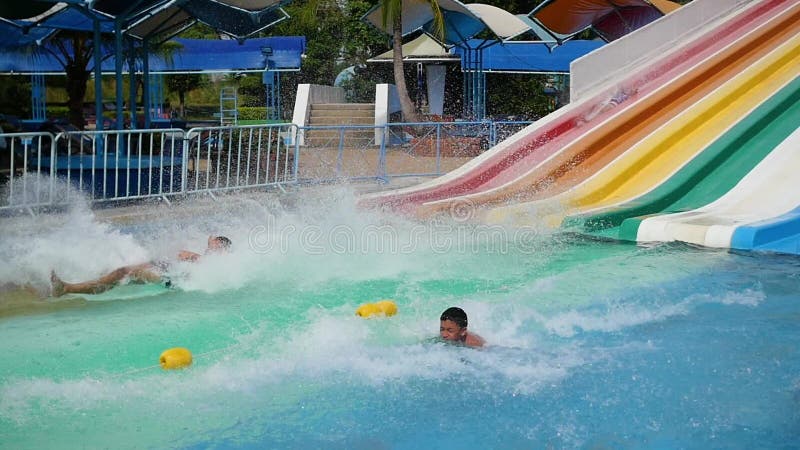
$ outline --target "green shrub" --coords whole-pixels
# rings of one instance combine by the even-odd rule
[[[48,105],[46,108],[46,114],[48,118],[67,118],[69,113],[68,107],[64,106],[52,106]]]
[[[265,120],[267,117],[267,107],[238,107],[238,120]]]

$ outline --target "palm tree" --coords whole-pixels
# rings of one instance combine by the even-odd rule
[[[402,12],[403,0],[380,0],[380,5],[382,12],[382,29],[386,30],[391,22],[393,54],[393,74],[404,120],[408,122],[417,122],[422,121],[409,95],[404,74],[402,46]],[[308,0],[302,8],[297,19],[306,24],[314,24],[318,18],[320,6],[330,0]],[[437,0],[423,0],[430,4],[433,15],[433,21],[432,34],[442,41],[445,33],[445,24],[444,17]]]
[[[393,67],[394,77],[403,117],[406,122],[420,122],[421,118],[417,112],[413,103],[410,98],[405,80],[403,61],[402,44],[402,10],[403,0],[381,0],[383,29],[387,29],[387,24],[392,23]],[[430,4],[433,15],[433,25],[434,35],[441,40],[444,35],[444,18],[437,0],[425,0]]]
[[[69,122],[82,130],[85,123],[83,112],[83,105],[90,76],[90,71],[87,66],[93,59],[94,48],[91,34],[77,31],[62,31],[55,38],[51,39],[52,49],[48,48],[51,53],[57,56],[64,68],[66,76],[66,85],[68,113]]]

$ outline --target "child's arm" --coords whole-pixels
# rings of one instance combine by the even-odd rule
[[[184,250],[183,250],[179,252],[177,256],[179,260],[183,261],[196,262],[202,255],[190,251]]]

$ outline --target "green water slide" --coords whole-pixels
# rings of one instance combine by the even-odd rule
[[[800,78],[799,76],[740,121],[716,141],[657,188],[627,203],[590,214],[570,216],[563,221],[562,227],[576,229],[587,234],[625,240],[636,241],[639,224],[648,216],[692,210],[712,202],[730,190],[773,149],[800,125]]]

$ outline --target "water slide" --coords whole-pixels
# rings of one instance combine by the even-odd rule
[[[501,204],[510,200],[535,199],[565,191],[578,184],[668,122],[672,117],[710,94],[792,34],[787,30],[796,19],[798,8],[794,1],[763,1],[750,6],[738,14],[709,28],[704,33],[652,63],[632,73],[615,85],[583,101],[573,103],[527,128],[461,168],[436,180],[411,188],[364,197],[360,202],[362,206],[386,206],[429,214],[449,208],[454,202],[467,201],[480,205]],[[603,109],[613,103],[619,103],[614,107]]]
[[[758,164],[787,138],[800,124],[800,79],[796,70],[800,63],[794,62],[793,79],[748,115],[744,117],[711,145],[658,187],[631,201],[613,207],[565,218],[564,227],[577,227],[584,231],[609,237],[627,240],[676,240],[663,234],[658,238],[654,237],[655,231],[651,228],[639,237],[641,222],[651,222],[647,215],[680,212],[703,207],[724,195],[753,170]],[[687,239],[691,242],[707,245],[696,239]],[[795,46],[794,61],[798,59],[798,51]]]
[[[545,217],[550,224],[558,226],[566,215],[584,212],[584,216],[570,217],[565,224],[600,229],[618,225],[623,218],[665,210],[679,211],[699,206],[725,193],[797,126],[797,77],[800,64],[800,33],[798,33],[689,108],[679,112],[663,126],[634,145],[610,163],[573,188],[543,201],[522,203],[493,209],[486,216],[487,221],[527,223]],[[793,31],[800,32],[800,20]],[[620,205],[610,211],[604,211],[614,205]],[[593,215],[586,212],[602,211]]]
[[[796,128],[730,191],[715,201],[690,211],[653,216],[639,221],[637,239],[641,241],[665,241],[678,240],[710,247],[777,250],[792,253],[800,253],[800,197],[798,193],[796,176],[800,167],[800,115],[800,78],[793,87],[795,95],[791,122],[777,123],[768,128],[792,125]]]

